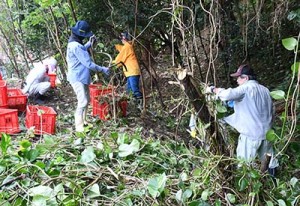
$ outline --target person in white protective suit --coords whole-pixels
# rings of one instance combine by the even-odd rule
[[[44,94],[49,90],[51,85],[49,76],[46,74],[51,73],[55,73],[55,72],[57,68],[57,61],[53,58],[51,58],[47,60],[42,64],[41,63],[37,65],[31,70],[26,78],[25,85],[22,91],[25,95],[26,94],[33,99],[35,103],[40,104],[44,103],[45,99],[45,98]]]

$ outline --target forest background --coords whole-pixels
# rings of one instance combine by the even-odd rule
[[[67,71],[66,56],[66,47],[70,33],[70,27],[74,26],[77,20],[87,20],[98,40],[91,54],[96,63],[106,66],[110,65],[110,58],[116,55],[114,44],[119,43],[118,37],[121,31],[128,31],[135,42],[135,49],[141,66],[143,79],[142,85],[148,99],[144,106],[144,124],[149,126],[145,132],[145,127],[133,122],[124,133],[124,121],[113,124],[97,122],[97,130],[84,136],[72,133],[66,128],[60,130],[56,137],[44,136],[44,140],[35,141],[26,134],[16,138],[3,135],[1,140],[0,179],[0,203],[6,205],[188,205],[298,205],[300,196],[299,169],[300,165],[299,86],[300,77],[299,70],[300,6],[297,0],[269,0],[265,1],[257,0],[206,0],[194,1],[184,0],[154,1],[129,0],[121,1],[24,0],[1,0],[0,5],[0,43],[1,53],[0,66],[5,66],[8,77],[24,78],[35,62],[53,56],[58,60],[60,68],[58,74],[62,82],[61,93],[68,85],[66,78]],[[267,135],[268,140],[274,143],[280,161],[279,178],[274,181],[255,166],[236,169],[237,161],[234,157],[236,140],[236,134],[232,131],[226,135],[217,120],[231,111],[221,103],[208,101],[203,91],[204,85],[209,84],[225,87],[235,87],[237,82],[229,76],[241,63],[249,63],[255,70],[261,83],[270,89],[276,108],[276,115],[274,127]],[[197,135],[191,135],[187,132],[190,116],[197,111]],[[69,110],[58,118],[62,122],[73,121]],[[161,132],[156,129],[158,124],[165,125]]]

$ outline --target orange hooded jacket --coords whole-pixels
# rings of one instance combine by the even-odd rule
[[[123,62],[126,66],[127,70],[127,72],[124,66],[123,69],[123,70],[126,77],[130,76],[141,75],[139,65],[135,54],[133,46],[131,42],[125,42],[124,45],[120,45],[120,44],[115,45],[116,50],[120,51],[119,52],[119,53],[115,59],[114,62],[115,63]],[[116,65],[119,67],[123,65],[121,64]]]

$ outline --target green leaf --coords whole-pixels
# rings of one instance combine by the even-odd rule
[[[278,90],[270,92],[270,95],[276,100],[285,99],[285,92],[281,90]]]
[[[29,148],[31,146],[31,142],[30,141],[25,139],[24,141],[23,139],[20,143],[21,147],[25,149]]]
[[[150,179],[147,186],[148,191],[153,198],[157,198],[162,192],[164,190],[167,179],[167,178],[164,172],[163,174],[160,175],[160,176]]]
[[[216,107],[217,112],[222,113],[223,113],[227,112],[227,109],[221,102],[217,102]]]
[[[239,191],[242,191],[246,189],[247,188],[249,184],[248,180],[247,180],[244,178],[242,178],[238,183],[239,187]]]
[[[292,51],[290,50],[294,50],[298,43],[298,42],[295,38],[291,37],[289,38],[283,39],[282,42],[283,45],[286,49]]]
[[[193,190],[187,189],[187,191],[186,189],[182,195],[182,197],[183,201],[185,201],[191,197],[193,192],[191,191]]]
[[[294,177],[290,180],[290,184],[291,184],[294,189],[299,180],[295,177]]]
[[[97,184],[93,184],[88,190],[88,192],[87,190],[88,197],[93,198],[100,196],[100,192],[99,185]]]
[[[267,206],[274,206],[274,204],[270,201],[268,201],[266,202]]]
[[[231,203],[235,203],[236,202],[236,198],[235,195],[234,195],[230,193],[226,194],[226,196],[227,200]]]
[[[2,153],[4,156],[7,152],[7,150],[10,145],[11,141],[11,137],[8,135],[4,133],[2,135],[1,142],[1,146],[0,144]]]
[[[286,206],[286,204],[284,200],[280,199],[278,201],[278,205],[281,206]]]
[[[292,73],[293,71],[296,75],[298,73],[300,65],[300,62],[295,62],[291,67]]]
[[[181,189],[177,191],[175,196],[176,200],[179,200],[177,201],[182,202],[182,190]]]
[[[140,147],[140,144],[138,140],[134,139],[131,143],[130,145],[126,144],[121,144],[119,147],[119,153],[118,153],[120,157],[125,157],[134,153],[138,151]]]
[[[33,197],[32,204],[30,205],[35,206],[47,206],[47,198],[43,196],[37,195]]]
[[[211,194],[209,190],[207,189],[203,191],[201,195],[201,199],[205,201],[207,201],[209,197]]]
[[[271,142],[273,142],[277,140],[278,138],[278,137],[273,129],[272,129],[268,130],[268,131],[266,135],[266,139]]]
[[[94,150],[92,146],[87,147],[83,152],[82,151],[80,162],[84,163],[88,163],[93,161],[95,159],[96,155],[94,154]]]
[[[30,196],[42,196],[48,198],[50,198],[53,192],[53,189],[47,186],[39,186],[31,188],[30,188],[28,192]]]

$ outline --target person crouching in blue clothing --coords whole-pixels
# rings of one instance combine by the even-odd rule
[[[92,42],[95,38],[92,33],[89,24],[85,21],[78,21],[75,26],[71,28],[72,32],[68,42],[67,49],[67,54],[66,58],[68,67],[67,79],[71,85],[76,95],[77,99],[77,107],[75,113],[75,128],[76,132],[84,132],[84,124],[85,122],[88,104],[90,100],[89,85],[91,82],[90,70],[106,73],[104,74],[109,75],[109,68],[97,65],[92,60],[88,52],[88,48],[92,47]],[[83,38],[90,38],[86,44],[83,44]]]

